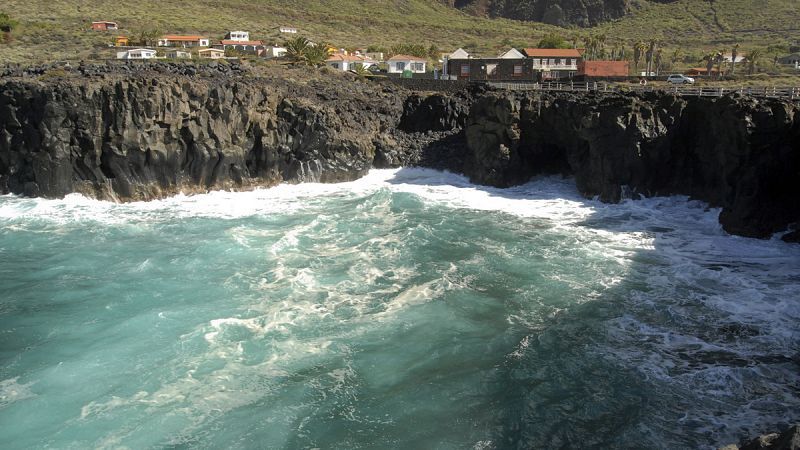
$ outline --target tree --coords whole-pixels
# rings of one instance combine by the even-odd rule
[[[731,75],[735,74],[735,70],[737,61],[737,58],[740,56],[739,51],[740,46],[738,43],[733,46],[731,54]]]
[[[427,57],[435,61],[439,60],[440,55],[440,51],[438,47],[434,44],[431,44],[427,52]]]
[[[724,61],[724,52],[721,50],[716,53],[715,58],[714,58],[717,65],[718,75],[719,79],[722,79],[722,64]]]
[[[643,41],[639,41],[634,44],[633,50],[634,70],[638,75],[639,70],[638,70],[641,59],[646,49],[646,45]]]
[[[570,48],[569,44],[565,41],[563,37],[553,33],[547,35],[539,41],[538,46],[540,48]]]
[[[327,46],[320,44],[315,45],[310,45],[306,47],[304,54],[304,58],[303,62],[309,66],[318,67],[324,65],[330,54],[329,54]]]
[[[656,51],[654,59],[655,61],[655,66],[656,76],[659,76],[663,61],[663,49],[660,48]]]
[[[0,13],[0,32],[6,33],[10,33],[18,26],[18,22],[5,13]]]
[[[670,62],[673,66],[682,59],[682,51],[680,48],[676,48],[670,55]]]
[[[749,67],[748,68],[750,76],[754,74],[762,56],[763,56],[763,51],[760,49],[753,49],[745,57]]]
[[[372,74],[371,73],[363,64],[356,64],[354,69],[351,71],[358,75],[362,77],[366,77]]]
[[[144,46],[152,46],[156,45],[161,34],[158,29],[150,28],[140,30],[137,34],[136,32],[138,44]]]
[[[286,57],[295,64],[303,63],[305,60],[307,50],[310,46],[310,42],[305,37],[299,36],[288,40],[283,44],[286,49]]]
[[[710,79],[714,64],[715,54],[711,53],[704,56],[703,61],[706,61],[706,65],[707,75]]]
[[[647,75],[650,76],[654,60],[655,53],[658,46],[658,41],[655,39],[650,39],[645,55],[647,71]]]

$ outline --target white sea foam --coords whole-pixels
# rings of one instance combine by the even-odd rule
[[[13,403],[35,397],[37,395],[32,392],[31,387],[35,382],[31,382],[22,384],[18,383],[19,377],[12,378],[0,381],[0,409],[7,407]]]
[[[719,211],[683,197],[654,198],[609,205],[580,197],[571,179],[543,178],[508,190],[475,186],[459,175],[420,169],[374,170],[366,177],[350,183],[285,185],[242,193],[218,192],[138,203],[114,204],[71,195],[63,200],[0,198],[0,229],[28,228],[37,223],[72,226],[96,223],[117,226],[141,226],[193,217],[230,220],[253,217],[262,218],[312,211],[314,218],[273,230],[234,224],[226,233],[236,245],[268,255],[267,268],[258,274],[238,273],[225,282],[232,287],[248,285],[248,298],[237,314],[226,313],[200,323],[180,340],[195,349],[173,365],[174,376],[166,377],[158,386],[126,396],[111,396],[84,404],[80,417],[85,420],[126,408],[169,408],[194,420],[187,433],[210,417],[269,398],[276,388],[274,380],[342,357],[341,341],[379,329],[398,315],[459,290],[480,292],[485,288],[459,273],[460,266],[480,267],[494,260],[513,260],[510,249],[487,238],[478,254],[437,269],[437,273],[423,273],[402,253],[410,232],[430,236],[425,224],[410,224],[413,230],[406,230],[402,212],[393,214],[391,193],[410,193],[424,200],[424,204],[496,214],[499,221],[509,217],[553,231],[555,245],[537,250],[546,261],[593,262],[577,268],[543,274],[547,281],[581,294],[575,303],[596,301],[631,276],[646,287],[621,295],[632,312],[608,321],[610,344],[593,350],[644,374],[650,380],[671,384],[680,393],[693,386],[725,399],[739,388],[750,369],[713,364],[712,354],[751,361],[776,356],[790,358],[800,336],[800,249],[775,239],[763,241],[726,235],[716,221]],[[350,242],[341,241],[340,217],[325,208],[325,198],[352,199],[357,218],[381,217],[387,229],[405,230]],[[527,325],[533,335],[576,305],[542,305],[531,314],[508,315],[507,323]],[[313,380],[322,392],[326,382],[334,384],[327,392],[340,393],[357,375],[348,364],[324,373],[327,381]],[[31,396],[30,384],[18,385],[16,378],[0,382],[0,407]],[[786,393],[785,385],[792,384],[777,370],[764,386],[771,401],[798,402]],[[756,335],[724,341],[714,329],[733,323],[759,330]],[[745,407],[727,422],[730,429],[741,429],[760,412],[755,403],[751,412]],[[513,360],[523,359],[536,340],[526,335],[508,357]],[[321,267],[339,259],[351,262],[336,278]],[[697,410],[694,417],[713,424],[714,411]],[[269,350],[262,356],[247,355],[247,343]],[[154,263],[147,259],[133,267],[132,272],[146,272]],[[476,448],[492,448],[492,440],[475,443]],[[107,442],[117,446],[120,437],[109,435]],[[514,301],[539,301],[534,294]],[[350,323],[346,330],[336,326],[343,319]],[[303,254],[313,247],[313,257]],[[318,238],[310,248],[308,239]]]

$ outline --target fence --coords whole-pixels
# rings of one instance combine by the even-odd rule
[[[509,90],[538,91],[576,92],[614,92],[618,93],[631,92],[641,93],[650,92],[671,93],[682,96],[717,97],[732,94],[737,94],[768,98],[800,99],[800,87],[748,87],[730,88],[714,87],[676,86],[657,87],[637,85],[620,85],[601,82],[547,82],[545,83],[488,83],[494,87]]]

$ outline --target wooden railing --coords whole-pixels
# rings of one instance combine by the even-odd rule
[[[583,92],[616,92],[620,93],[629,92],[664,92],[684,96],[717,97],[732,94],[737,94],[768,98],[800,99],[800,87],[741,87],[735,88],[713,87],[704,87],[689,85],[662,86],[658,87],[637,85],[624,85],[600,82],[560,82],[526,83],[493,82],[489,84],[500,89],[534,91]]]

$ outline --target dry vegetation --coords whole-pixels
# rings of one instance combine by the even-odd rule
[[[555,32],[567,38],[591,33],[607,35],[609,46],[624,44],[628,50],[635,41],[658,38],[668,54],[679,49],[682,57],[673,69],[701,65],[700,59],[710,51],[729,50],[734,43],[740,43],[742,54],[753,48],[773,49],[765,53],[764,65],[800,39],[800,2],[796,0],[715,0],[713,10],[708,1],[682,0],[669,4],[650,3],[642,0],[629,17],[590,29],[564,29],[538,23],[473,17],[434,0],[233,0],[222,2],[210,0],[133,0],[122,2],[107,0],[5,0],[0,8],[20,21],[10,43],[0,44],[0,62],[25,62],[51,60],[73,60],[111,57],[113,51],[107,47],[116,34],[135,35],[144,30],[177,33],[201,33],[218,40],[229,29],[248,29],[255,38],[277,43],[283,41],[277,32],[277,26],[286,25],[297,27],[308,38],[345,47],[376,45],[386,47],[401,43],[433,45],[444,51],[462,47],[490,55],[503,48],[535,45],[543,35]],[[118,33],[89,31],[91,20],[111,20],[119,22],[123,29]]]

